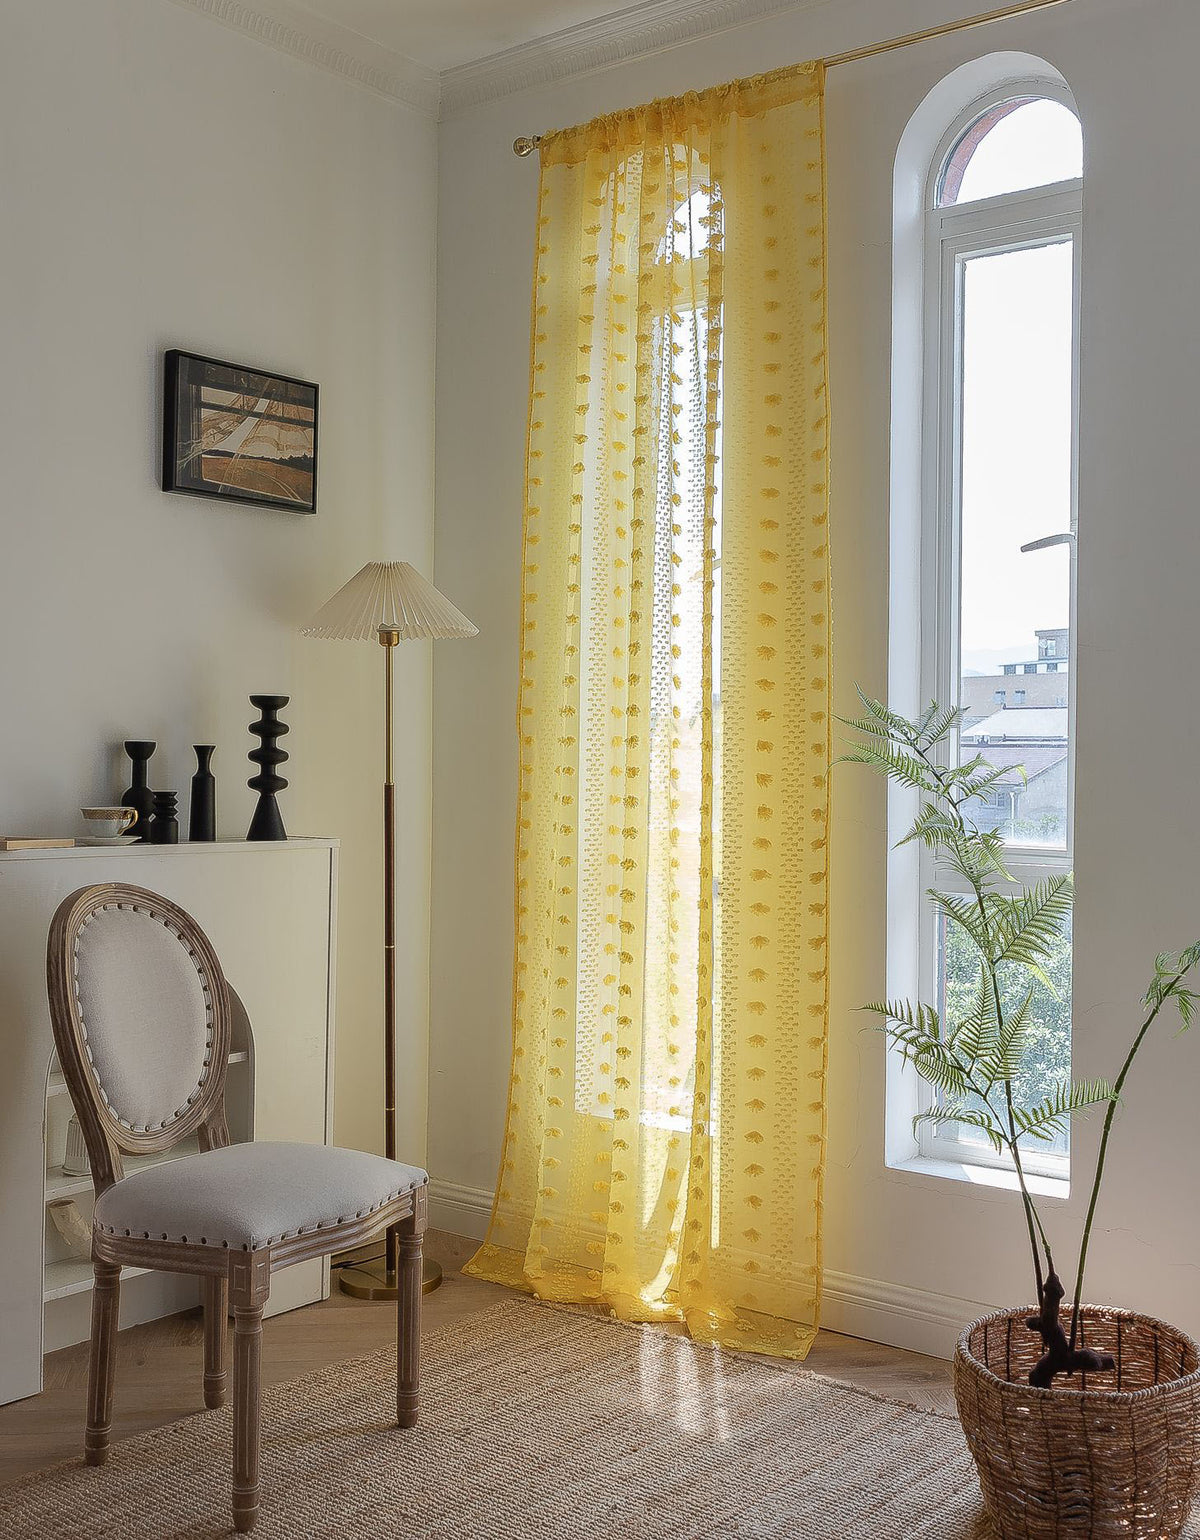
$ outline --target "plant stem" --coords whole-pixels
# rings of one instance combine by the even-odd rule
[[[1082,1236],[1073,1302],[1070,1341],[1071,1350],[1075,1348],[1077,1342],[1085,1268],[1092,1228],[1104,1171],[1108,1143],[1119,1099],[1125,1080],[1142,1043],[1163,1005],[1189,970],[1185,969],[1176,974],[1172,982],[1163,992],[1162,997],[1152,1009],[1142,1025],[1127,1055],[1113,1088],[1113,1095],[1106,1112],[1086,1218]]]
[[[1015,1120],[1012,1116],[1011,1082],[1005,1082],[1008,1105],[1008,1119],[1010,1127],[1010,1136],[1005,1142],[1013,1161],[1022,1195],[1027,1225],[1030,1229],[1030,1241],[1034,1264],[1037,1301],[1041,1304],[1044,1281],[1032,1226],[1036,1225],[1036,1230],[1045,1254],[1049,1273],[1054,1273],[1053,1257],[1047,1236],[1035,1206],[1025,1184],[1019,1149],[1014,1133]],[[1002,1121],[991,1104],[989,1096],[971,1078],[969,1085],[996,1121]]]
[[[1005,1080],[1004,1084],[1009,1132],[1009,1146],[1022,1198],[1033,1256],[1037,1294],[1037,1303],[1041,1305],[1044,1280],[1034,1230],[1035,1224],[1045,1250],[1049,1269],[1053,1273],[1053,1263],[1045,1233],[1028,1189],[1020,1155],[1014,1112],[1011,1080]],[[991,970],[996,999],[998,1018],[1000,1009],[998,984],[994,965]]]

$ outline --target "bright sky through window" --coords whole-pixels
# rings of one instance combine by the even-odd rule
[[[1049,99],[1024,100],[1002,102],[985,113],[960,140],[948,158],[942,181],[940,206],[964,203],[1082,177],[1082,130],[1078,119],[1068,107]]]
[[[1069,530],[1071,524],[1073,309],[1072,242],[1062,239],[1054,244],[969,258],[963,264],[961,665],[965,671],[991,672],[997,663],[1030,661],[1038,656],[1035,630],[1069,626],[1069,551],[1065,545],[1023,554],[1021,544]]]

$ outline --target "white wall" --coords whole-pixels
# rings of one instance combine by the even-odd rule
[[[1078,1072],[1115,1074],[1155,952],[1200,934],[1192,805],[1200,736],[1195,659],[1200,653],[1194,451],[1200,324],[1193,275],[1200,223],[1195,181],[1194,62],[1200,55],[1200,8],[1191,0],[1075,0],[1068,6],[841,68],[828,77],[830,349],[834,431],[833,519],[837,690],[845,710],[857,681],[877,694],[886,688],[891,185],[895,150],[906,123],[926,94],[949,70],[984,52],[1016,48],[1044,57],[1065,75],[1081,109],[1087,145],[1083,287],[1075,1021]],[[805,7],[627,65],[462,112],[443,124],[440,139],[437,581],[482,627],[484,647],[436,654],[430,1160],[443,1218],[477,1230],[498,1157],[509,1055],[520,512],[536,167],[511,155],[513,136],[932,24],[979,8],[958,0],[840,0]],[[884,989],[886,813],[882,786],[850,767],[837,771],[831,952],[830,1148],[826,1208],[827,1324],[942,1352],[973,1303],[1010,1303],[1031,1294],[1020,1214],[1007,1192],[885,1169],[883,1161],[883,1049],[855,1008]],[[1200,1041],[1176,1041],[1167,1027],[1152,1045],[1128,1089],[1087,1292],[1200,1329],[1200,1245],[1192,1198],[1200,1149]],[[1076,1131],[1076,1183],[1070,1201],[1046,1200],[1065,1269],[1077,1236],[1097,1128],[1083,1124]]]
[[[336,1131],[342,1142],[376,1144],[381,1132],[379,859],[382,685],[379,649],[301,640],[298,625],[366,560],[395,555],[431,567],[435,124],[418,114],[164,0],[4,0],[0,80],[0,264],[5,298],[0,310],[0,701],[0,832],[82,833],[79,805],[112,800],[128,782],[119,744],[127,736],[158,740],[151,784],[187,792],[193,742],[215,741],[219,834],[244,838],[254,797],[246,787],[251,691],[290,692],[290,788],[281,798],[288,830],[343,839]],[[159,492],[161,352],[171,345],[280,370],[321,384],[319,513],[314,519]],[[399,654],[401,1113],[412,1159],[424,1153],[431,704],[429,652],[413,646]]]

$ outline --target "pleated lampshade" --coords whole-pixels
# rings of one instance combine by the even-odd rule
[[[380,627],[397,628],[401,640],[463,638],[478,635],[478,629],[448,599],[407,562],[369,562],[336,593],[301,631],[304,635],[328,639],[352,639],[377,641]]]

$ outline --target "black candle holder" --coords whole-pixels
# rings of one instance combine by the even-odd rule
[[[132,776],[131,785],[121,798],[121,805],[134,808],[138,815],[136,821],[124,832],[126,836],[134,840],[148,841],[150,820],[153,806],[153,793],[147,786],[147,776],[148,762],[157,747],[155,741],[125,740],[124,748],[132,763]]]
[[[288,785],[288,780],[276,773],[277,767],[289,758],[288,753],[278,747],[278,739],[290,731],[288,725],[277,720],[279,711],[288,704],[290,697],[277,695],[250,695],[250,704],[260,710],[260,719],[250,724],[249,731],[261,740],[260,746],[250,751],[247,758],[261,767],[260,772],[248,780],[250,788],[260,793],[247,836],[248,841],[281,841],[287,838],[276,794]]]
[[[153,815],[149,828],[147,842],[154,845],[172,845],[179,843],[179,828],[176,813],[177,793],[173,791],[154,791],[153,795]]]

